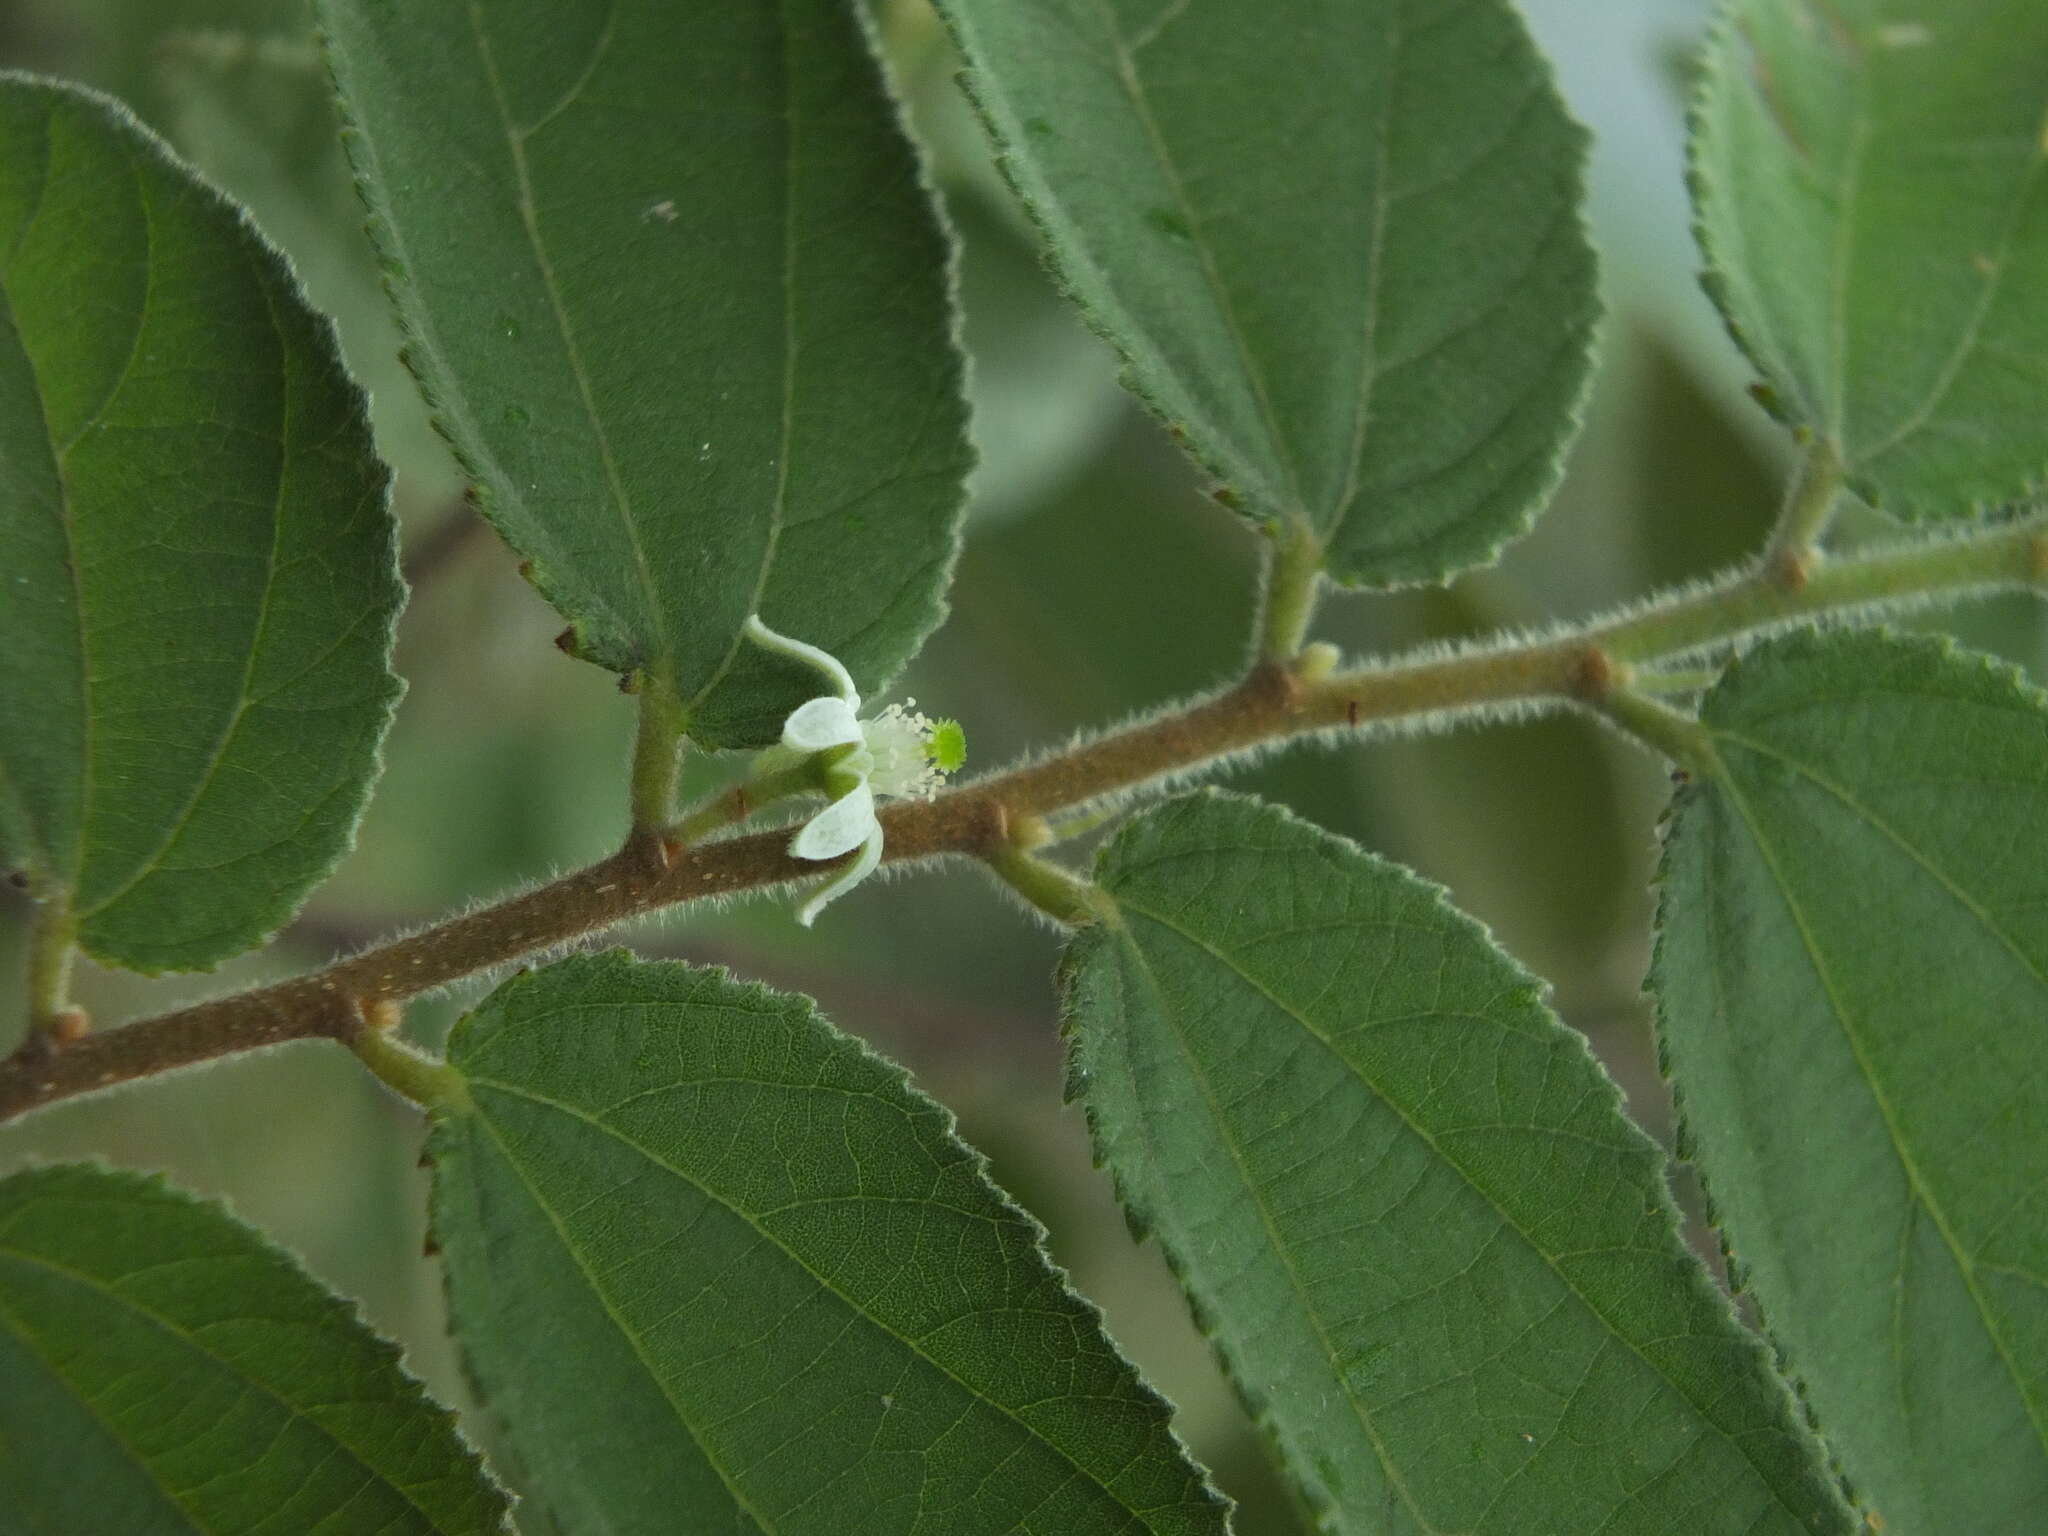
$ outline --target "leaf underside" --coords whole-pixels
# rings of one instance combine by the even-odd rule
[[[1962,517],[2021,498],[2048,481],[2048,239],[2048,7],[2021,0],[1732,0],[1711,45],[1691,143],[1694,196],[1711,294],[1767,384],[1773,410],[1830,445],[1865,498],[1905,518]]]
[[[23,867],[77,916],[81,943],[100,959],[142,970],[204,969],[277,929],[350,844],[400,686],[387,664],[400,596],[385,471],[373,454],[361,396],[342,370],[328,324],[307,309],[281,256],[116,103],[78,88],[0,75],[0,547],[7,551],[0,620],[0,814],[0,861]]]
[[[1097,878],[1116,916],[1074,938],[1061,971],[1075,1088],[1128,1211],[1160,1241],[1223,1363],[1327,1530],[1348,1533],[1847,1533],[1852,1523],[1788,1394],[1679,1236],[1658,1149],[1623,1116],[1616,1087],[1542,1002],[1538,984],[1418,877],[1267,805],[1206,791],[1136,817],[1103,852]]]
[[[818,1533],[1222,1533],[1224,1508],[1174,1442],[1164,1405],[1140,1383],[1042,1254],[1036,1227],[1002,1199],[940,1109],[798,999],[683,966],[642,964],[619,952],[564,961],[505,984],[452,1037],[449,1060],[465,1081],[469,1107],[443,1115],[433,1134],[434,1227],[445,1256],[453,1327],[483,1398],[498,1414],[533,1497],[567,1530]]]
[[[1506,0],[1295,0],[1247,7],[1232,0],[937,0],[969,63],[968,88],[1069,292],[1124,359],[1128,382],[1254,519],[1302,525],[1323,542],[1327,572],[1348,585],[1430,582],[1490,559],[1529,523],[1555,484],[1587,380],[1597,303],[1594,259],[1580,216],[1584,134],[1569,118],[1520,20]]]
[[[1666,844],[1654,985],[1665,1060],[1724,1239],[1858,1493],[1896,1533],[2048,1529],[2048,860],[2048,714],[2041,697],[2004,666],[1931,640],[1847,631],[1767,644],[1733,667],[1702,708],[1719,765],[1680,795]]]
[[[76,1165],[35,1169],[0,1182],[0,1527],[10,1532],[105,1532],[133,1536],[290,1532],[316,1536],[476,1536],[508,1529],[506,1500],[440,1408],[399,1368],[397,1348],[369,1333],[347,1304],[324,1291],[283,1254],[221,1210],[138,1175]]]
[[[319,0],[352,159],[409,343],[407,355],[497,528],[526,559],[530,579],[570,620],[576,654],[672,688],[705,745],[765,745],[817,679],[742,642],[747,615],[840,656],[864,691],[877,691],[940,620],[970,455],[947,294],[948,247],[853,7],[836,0],[681,6],[667,0]]]

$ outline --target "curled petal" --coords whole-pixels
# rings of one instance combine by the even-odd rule
[[[745,631],[750,638],[770,651],[808,664],[824,675],[832,684],[838,694],[852,706],[858,707],[859,697],[851,676],[840,662],[824,650],[781,634],[768,628],[755,613],[746,620]]]
[[[801,828],[789,844],[790,854],[810,861],[837,858],[872,837],[879,843],[880,833],[872,790],[864,781],[828,805]]]
[[[819,888],[798,911],[797,918],[801,925],[809,927],[822,908],[871,874],[879,863],[883,846],[883,834],[877,824],[862,845],[859,857]]]
[[[853,704],[842,698],[825,696],[812,699],[797,707],[786,719],[781,738],[783,746],[808,754],[838,746],[861,743],[863,735]]]

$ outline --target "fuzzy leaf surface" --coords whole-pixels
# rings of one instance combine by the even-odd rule
[[[1776,640],[1731,669],[1702,708],[1719,766],[1681,793],[1667,842],[1654,984],[1667,1066],[1722,1233],[1853,1485],[1894,1533],[2048,1529],[2048,860],[2048,708],[2007,667],[1931,640],[1853,632]]]
[[[941,618],[970,454],[947,293],[947,245],[853,7],[836,0],[678,6],[670,0],[319,0],[354,163],[418,376],[498,529],[528,562],[531,579],[570,621],[575,654],[674,689],[696,738],[710,745],[766,745],[792,707],[818,691],[816,676],[742,641],[747,615],[838,655],[868,693],[893,676]]]
[[[398,1352],[282,1253],[223,1210],[136,1174],[68,1164],[30,1170],[0,1181],[0,1525],[9,1532],[116,1532],[129,1536],[291,1532],[324,1536],[475,1536],[507,1530],[507,1501],[440,1407],[399,1366]]]
[[[342,370],[328,324],[308,310],[284,261],[224,198],[199,181],[116,102],[76,88],[9,74],[0,84],[0,624],[0,865],[23,868],[76,915],[81,943],[99,959],[147,971],[204,969],[277,929],[350,844],[400,686],[387,664],[400,594],[384,470],[372,449],[361,396]]]
[[[508,982],[460,1026],[449,1051],[469,1103],[443,1113],[433,1134],[434,1226],[445,1255],[453,1325],[476,1381],[528,1475],[526,1491],[566,1529],[629,1533],[923,1533],[927,1536],[1149,1532],[1222,1536],[1224,1508],[1173,1440],[1165,1405],[1141,1384],[1043,1255],[1036,1226],[1003,1199],[941,1109],[799,999],[677,964],[642,964],[619,952],[569,959]]]
[[[1849,1532],[1852,1522],[1759,1341],[1742,1327],[1679,1236],[1659,1150],[1623,1116],[1616,1086],[1542,1001],[1540,987],[1434,886],[1270,805],[1209,791],[1140,815],[1102,853],[1097,879],[1115,914],[1075,937],[1061,969],[1076,1091],[1129,1212],[1160,1241],[1222,1361],[1313,1508],[1345,1535],[1621,1532],[1687,1536]]]
[[[2048,8],[2023,0],[1733,0],[1714,39],[1694,122],[1692,164],[1698,226],[1716,303],[1768,385],[1773,410],[1832,446],[1859,493],[1904,518],[1954,517],[2016,499],[2048,482],[2048,223]]]
[[[1596,303],[1594,259],[1579,217],[1584,134],[1568,117],[1520,20],[1506,0],[1275,0],[937,0],[970,64],[969,90],[1068,290],[1124,358],[1129,383],[1255,519],[1306,525],[1324,545],[1327,572],[1347,585],[1429,582],[1484,562],[1527,526],[1555,484],[1587,377]]]

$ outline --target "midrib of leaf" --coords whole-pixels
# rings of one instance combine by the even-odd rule
[[[1363,471],[1363,459],[1379,371],[1377,344],[1382,289],[1384,239],[1387,217],[1393,203],[1388,190],[1390,171],[1390,127],[1403,46],[1400,22],[1400,0],[1388,0],[1385,32],[1386,76],[1376,128],[1374,195],[1368,259],[1369,280],[1363,297],[1364,320],[1354,428],[1349,464],[1345,467],[1343,488],[1330,511],[1341,521],[1357,494]]]
[[[4,320],[33,379],[35,366],[20,332],[6,279],[44,210],[49,192],[51,151],[48,113],[37,119],[42,129],[43,169],[38,181],[35,204],[22,226],[0,272],[0,306],[4,306]],[[55,874],[53,852],[42,827],[30,811],[4,755],[0,753],[0,793],[4,793],[13,809],[12,821],[31,839],[45,866]],[[60,526],[64,532],[67,550],[71,548],[66,492],[60,471],[53,474],[58,499]],[[89,725],[89,686],[84,665],[80,666],[81,710]],[[38,413],[55,462],[48,417],[38,392]],[[66,559],[75,585],[78,579],[75,559]],[[90,737],[84,743],[89,756]]]
[[[129,164],[144,243],[143,262],[149,274],[126,358],[104,396],[60,450],[50,430],[44,392],[38,387],[38,404],[50,450],[78,622],[81,663],[83,738],[81,798],[75,870],[81,875],[86,867],[87,840],[98,783],[93,770],[96,711],[92,707],[90,626],[76,545],[68,468],[69,454],[103,418],[131,378],[146,330],[158,276],[155,260],[155,226],[143,163],[133,159]],[[131,874],[118,888],[74,914],[81,919],[103,911],[156,871],[167,850],[176,843],[215,777],[250,708],[254,671],[272,615],[282,537],[292,380],[288,345],[274,294],[267,283],[259,283],[279,347],[281,403],[281,462],[272,512],[272,541],[256,627],[245,660],[236,709],[217,735],[184,806],[150,852],[138,860]],[[36,207],[23,230],[23,241],[41,213],[49,183],[47,164]],[[24,348],[32,376],[37,372],[33,359]]]
[[[68,453],[83,434],[84,427],[61,451],[56,444],[40,377],[30,357],[31,374],[37,374],[38,401],[59,493],[59,512],[65,539],[67,569],[71,572],[79,633],[82,724],[78,826],[71,883],[82,879],[87,863],[87,833],[94,820],[93,807],[100,786],[95,771],[97,757],[92,655],[85,588],[75,533],[75,519],[67,468]],[[129,354],[112,390],[87,420],[87,425],[97,422],[125,383],[136,357],[147,322],[149,293],[154,284],[154,231],[139,168],[131,163],[143,231],[145,269],[152,275],[146,284]],[[36,213],[40,216],[46,198],[53,148],[45,135],[46,160],[44,182]]]
[[[920,1343],[883,1324],[758,1220],[691,1175],[580,1107],[498,1079],[465,1074],[472,1091],[483,1087],[565,1114],[591,1127],[697,1191],[701,1196],[740,1220],[815,1282],[819,1289],[840,1301],[852,1316],[865,1321],[957,1385],[972,1398],[1017,1426],[1034,1442],[1054,1452],[1081,1481],[1096,1488],[1142,1525],[1144,1515],[1073,1459],[1068,1452],[1018,1416],[1015,1410],[989,1396],[922,1348]],[[533,1187],[505,1141],[486,1122],[487,1129],[543,1208],[548,1209],[543,1196]],[[647,1363],[632,1335],[606,1301],[606,1309],[643,1363]]]
[[[1296,463],[1283,435],[1260,367],[1249,346],[1233,300],[1203,236],[1203,224],[1152,111],[1133,51],[1121,34],[1109,0],[1092,0],[1116,56],[1119,77],[1180,211],[1209,289],[1236,349],[1255,398],[1271,449],[1284,473],[1295,503],[1292,514],[1308,518],[1313,528]]]
[[[127,385],[140,354],[140,347],[148,325],[151,298],[156,284],[154,225],[149,194],[139,158],[131,158],[128,168],[132,182],[143,238],[143,264],[151,279],[145,284],[141,305],[132,328],[129,348],[120,369],[94,409],[85,416],[72,436],[56,453],[60,467],[67,461],[70,453],[87,434],[100,424],[109,408]]]
[[[1857,229],[1856,198],[1872,128],[1868,113],[1869,69],[1865,67],[1855,69],[1849,146],[1836,194],[1840,214],[1835,245],[1830,312],[1831,347],[1834,376],[1830,386],[1833,421],[1830,431],[1836,448],[1846,455],[1849,426],[1848,364],[1849,334],[1847,314],[1849,278],[1854,261]]]
[[[0,756],[0,791],[4,791],[14,809],[13,820],[32,841],[48,874],[59,875],[48,831],[30,809],[4,756]],[[84,647],[84,625],[82,614],[79,622],[81,657],[78,680],[83,724],[82,754],[89,762],[91,747],[90,724],[91,720],[88,654]],[[75,597],[79,596],[77,562],[71,538],[68,510],[68,492],[59,473],[55,476],[59,523],[64,535],[67,552],[66,566],[72,577]],[[38,394],[38,412],[43,422],[45,443],[54,451],[49,432],[47,413]],[[18,327],[13,324],[12,300],[6,300],[8,311],[7,319],[17,345],[22,345]],[[21,351],[33,377],[33,363],[24,344]],[[85,808],[82,800],[78,812],[83,826]]]
[[[1858,456],[1863,464],[1871,463],[1923,427],[1952,388],[1970,354],[1978,347],[1986,319],[2004,284],[2011,250],[2048,153],[2048,142],[2033,155],[2009,211],[1994,257],[1992,271],[1986,275],[1979,302],[1921,405],[1888,434]],[[2048,124],[2044,124],[2043,132],[2048,135]]]
[[[32,1341],[32,1336],[19,1317],[0,1296],[0,1320],[9,1325],[9,1331],[25,1350],[39,1362],[50,1377],[70,1391],[72,1397],[112,1443],[120,1447],[162,1497],[166,1507],[197,1536],[210,1536],[185,1507],[177,1494],[163,1480],[129,1439],[100,1412],[98,1405],[75,1389],[61,1370]],[[4,1456],[9,1448],[7,1439],[0,1437],[0,1456]]]
[[[212,1363],[259,1396],[283,1410],[289,1419],[304,1423],[371,1482],[390,1489],[423,1519],[429,1529],[438,1529],[438,1522],[405,1488],[365,1461],[353,1446],[242,1367],[224,1358],[176,1321],[127,1296],[93,1276],[41,1256],[7,1248],[6,1254],[22,1265],[39,1268],[126,1311]],[[151,1473],[152,1480],[184,1511],[181,1497]],[[16,1336],[25,1339],[29,1336],[17,1315],[0,1303],[15,1325]],[[74,1395],[104,1424],[83,1394],[73,1388]],[[68,1378],[45,1361],[46,1368],[69,1385]],[[115,1438],[134,1455],[134,1449],[116,1433]],[[137,1457],[146,1472],[149,1465]]]
[[[1873,130],[1869,112],[1870,69],[1866,59],[1853,67],[1855,103],[1850,126],[1850,149],[1836,195],[1841,214],[1836,245],[1831,313],[1834,408],[1837,419],[1832,431],[1837,447],[1846,451],[1849,435],[1848,352],[1848,278],[1857,237],[1855,202]],[[1922,428],[1953,387],[1967,359],[1979,343],[1985,322],[2005,281],[2010,251],[2046,155],[2034,154],[2011,204],[1993,261],[1993,270],[1986,275],[1977,305],[1920,404],[1901,419],[1888,433],[1853,457],[1857,465],[1870,465]],[[1837,46],[1849,49],[1864,45],[1837,34]]]
[[[527,1173],[525,1166],[485,1115],[473,1114],[471,1118],[478,1120],[547,1222],[604,1312],[669,1405],[679,1425],[740,1510],[766,1536],[773,1536],[778,1527],[756,1508],[714,1453],[643,1349],[641,1339],[619,1314],[608,1294],[570,1236],[560,1214]],[[537,1095],[523,1094],[498,1082],[487,1085],[563,1110],[567,1108]],[[485,1085],[483,1080],[471,1078],[471,1088]]]
[[[1865,1044],[1841,998],[1831,969],[1825,960],[1805,912],[1746,799],[1730,773],[1717,779],[1737,812],[1779,892],[1832,1013],[1869,1092],[1917,1204],[1925,1209],[1958,1271],[1985,1334],[2007,1372],[2017,1396],[2044,1449],[2048,1449],[2048,1421],[2037,1406],[1978,1285],[1975,1261],[1967,1254],[1907,1145],[1896,1111],[1873,1069]],[[1973,916],[2010,947],[2010,940],[1909,845],[1854,801],[1797,762],[1755,746],[1737,733],[1718,728],[1714,733],[1781,761],[1822,790],[1837,795],[1843,804],[1914,859]],[[2040,970],[2015,949],[2015,953],[2037,980],[2043,980]],[[1894,1279],[1903,1282],[1903,1271]]]
[[[1427,1536],[1445,1536],[1428,1519],[1395,1464],[1370,1415],[1360,1399],[1295,1264],[1291,1248],[1274,1223],[1273,1212],[1246,1165],[1241,1146],[1231,1132],[1212,1085],[1168,1003],[1156,973],[1138,945],[1120,933],[1119,945],[1135,962],[1155,1002],[1160,1017],[1167,1020],[1243,1187],[1249,1194],[1272,1249],[1278,1257],[1329,1366],[1390,1487]],[[1139,1119],[1148,1148],[1156,1146],[1150,1119],[1140,1110]],[[1151,917],[1143,908],[1117,902],[1142,916]]]
[[[76,914],[82,919],[103,911],[155,872],[184,831],[219,770],[254,701],[252,695],[255,672],[273,614],[285,520],[284,503],[292,456],[290,436],[293,373],[289,342],[269,282],[257,281],[271,319],[271,332],[278,345],[280,402],[278,421],[280,458],[272,509],[272,538],[256,623],[246,651],[235,711],[215,739],[202,772],[197,776],[187,800],[154,849],[140,861],[128,879],[115,890]],[[133,364],[147,320],[152,283],[145,290],[143,310],[137,326],[135,346],[117,384],[91,420],[95,421],[118,396]],[[145,228],[152,230],[145,197]],[[82,439],[86,428],[81,428],[72,444]]]
[[[59,524],[66,550],[66,567],[72,579],[80,662],[78,674],[81,720],[81,796],[78,808],[78,834],[68,883],[75,883],[84,867],[85,832],[92,793],[93,728],[91,651],[82,577],[74,535],[70,490],[51,425],[47,403],[35,359],[22,336],[12,295],[6,294],[8,317],[30,377],[35,380],[37,409],[49,455]],[[43,165],[35,203],[8,257],[7,277],[11,277],[14,262],[47,207],[54,153],[50,129],[53,113],[41,114]],[[58,877],[54,850],[43,828],[24,809],[20,820],[39,844],[49,875]],[[13,791],[17,804],[21,803],[18,789]]]
[[[794,400],[798,361],[796,301],[796,195],[799,134],[796,109],[796,86],[791,59],[789,0],[779,0],[777,14],[783,79],[784,167],[783,230],[783,277],[784,367],[776,485],[770,509],[769,524],[748,610],[753,616],[760,613],[785,521],[794,435]],[[744,630],[736,632],[713,675],[683,707],[686,714],[701,706],[728,675],[746,641]]]
[[[1715,1421],[1710,1411],[1695,1400],[1610,1319],[1558,1266],[1556,1261],[1508,1211],[1398,1103],[1343,1057],[1333,1042],[1311,1023],[1308,1017],[1258,982],[1224,953],[1162,915],[1117,896],[1118,905],[1151,920],[1200,949],[1291,1018],[1336,1061],[1340,1068],[1358,1081],[1443,1163],[1458,1172],[1465,1186],[1478,1195],[1545,1265],[1569,1294],[1606,1328],[1608,1336],[1642,1361],[1680,1399],[1697,1411],[1704,1426],[1741,1455],[1775,1503],[1798,1523],[1804,1517],[1783,1500],[1772,1477],[1750,1451],[1744,1437],[1732,1436]],[[1188,857],[1207,850],[1186,850],[1179,856]]]
[[[524,144],[532,129],[522,129],[513,119],[485,28],[480,0],[466,0],[466,14],[515,173],[519,212],[587,419],[597,444],[613,506],[633,553],[635,574],[656,638],[657,663],[666,671],[672,668],[666,612],[657,595],[631,502],[625,491],[605,425],[598,410],[580,347],[563,303],[549,252],[540,229]],[[551,107],[551,114],[560,112],[567,102]]]

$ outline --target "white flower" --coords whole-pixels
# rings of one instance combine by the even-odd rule
[[[932,720],[906,705],[892,705],[867,722],[859,718],[860,699],[850,675],[838,660],[822,650],[772,631],[755,615],[747,621],[747,635],[765,648],[815,666],[836,690],[799,705],[786,720],[780,740],[785,751],[807,757],[833,752],[824,772],[830,803],[803,825],[788,844],[792,856],[813,861],[833,860],[859,848],[859,856],[810,897],[797,912],[799,922],[808,927],[823,907],[868,876],[879,864],[884,837],[876,811],[876,795],[929,798],[965,756],[964,735],[956,722]]]

